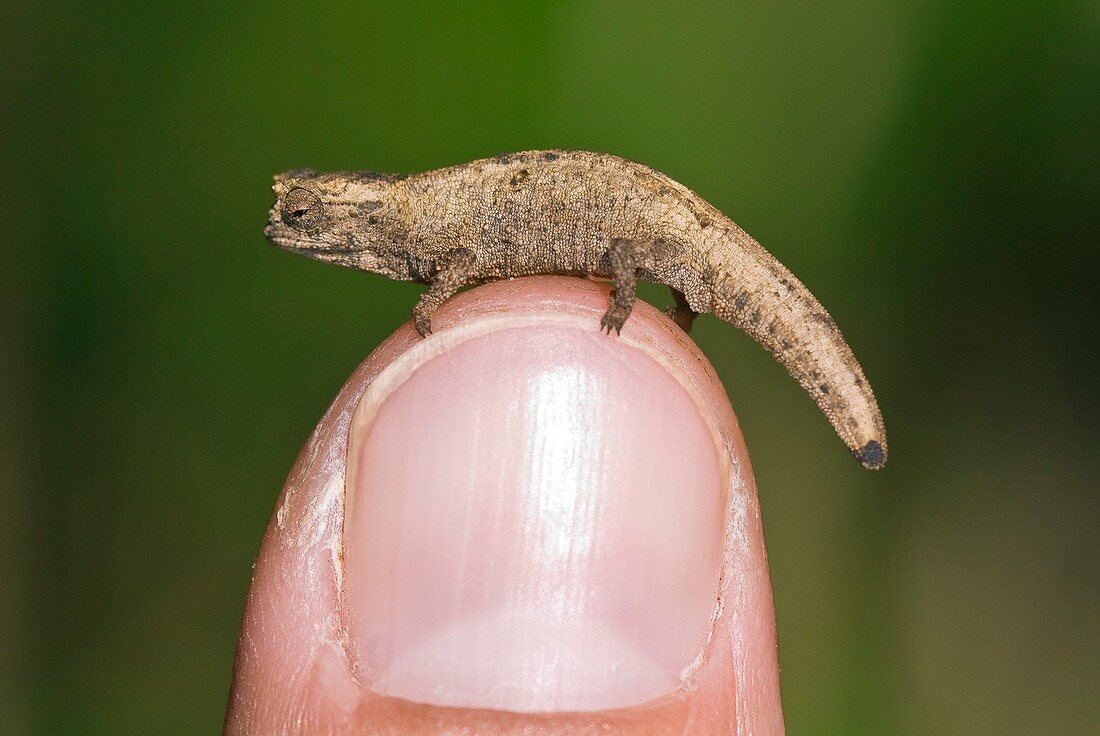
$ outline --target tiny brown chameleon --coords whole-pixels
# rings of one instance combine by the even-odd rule
[[[872,470],[882,467],[888,457],[884,423],[870,384],[830,315],[801,282],[740,227],[692,191],[652,168],[611,155],[581,151],[546,150],[508,154],[409,176],[359,172],[291,171],[276,177],[273,189],[277,197],[264,233],[271,242],[287,250],[342,266],[429,285],[412,311],[419,334],[429,335],[433,311],[464,285],[537,274],[568,274],[609,278],[615,287],[601,325],[608,332],[619,332],[632,311],[638,278],[670,286],[675,302],[668,315],[687,331],[698,313],[710,313],[738,327],[770,351],[813,398],[861,465]]]

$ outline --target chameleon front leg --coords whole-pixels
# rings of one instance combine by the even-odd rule
[[[669,286],[670,290],[675,301],[675,306],[671,306],[665,309],[665,314],[673,320],[685,333],[690,332],[694,321],[699,314],[691,309],[684,294],[676,288]]]
[[[423,338],[431,333],[431,318],[434,311],[459,289],[471,281],[476,267],[476,255],[468,248],[458,248],[446,254],[438,263],[438,269],[431,279],[428,290],[422,294],[412,311],[416,330]]]

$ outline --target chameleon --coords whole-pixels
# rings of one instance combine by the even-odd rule
[[[669,285],[676,305],[665,312],[686,332],[698,314],[709,313],[743,330],[772,354],[811,396],[859,463],[867,469],[881,469],[888,457],[884,423],[871,386],[832,317],[804,285],[742,228],[691,190],[655,169],[609,154],[584,151],[542,150],[506,154],[412,175],[344,171],[321,173],[306,169],[289,171],[274,177],[275,202],[264,234],[273,245],[318,260],[428,286],[412,310],[415,328],[423,338],[431,333],[432,312],[463,286],[538,274],[574,275],[610,280],[614,286],[600,329],[618,334],[633,310],[638,279]]]

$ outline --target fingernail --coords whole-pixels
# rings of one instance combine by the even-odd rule
[[[366,391],[351,426],[344,534],[343,601],[351,658],[360,681],[375,692],[427,704],[531,712],[603,710],[640,704],[676,690],[701,659],[715,615],[724,522],[726,471],[712,433],[691,394],[670,370],[628,340],[602,335],[594,325],[556,323],[531,316],[529,324],[432,335],[388,366]]]

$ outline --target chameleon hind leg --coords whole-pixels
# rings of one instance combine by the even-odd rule
[[[643,267],[649,244],[639,241],[617,238],[612,241],[607,253],[608,271],[615,288],[611,295],[609,308],[601,320],[601,329],[610,334],[613,329],[618,335],[632,310],[636,298],[637,276],[638,269]]]
[[[617,238],[612,241],[605,257],[607,270],[615,287],[611,296],[609,308],[601,320],[601,327],[609,334],[613,330],[618,334],[631,313],[636,297],[636,289],[639,272],[651,269],[668,257],[669,245],[662,241],[648,241]],[[684,330],[689,329],[696,313],[689,308],[685,295],[673,288],[677,304],[673,317]]]
[[[458,248],[446,254],[438,263],[438,269],[430,281],[428,290],[422,294],[412,311],[415,327],[421,337],[425,337],[432,332],[431,323],[431,316],[439,306],[462,287],[471,281],[476,267],[476,255],[468,248]]]
[[[694,321],[699,314],[690,308],[684,293],[675,288],[670,286],[669,288],[675,301],[675,306],[670,306],[664,310],[665,314],[670,318],[686,333],[690,332]]]

